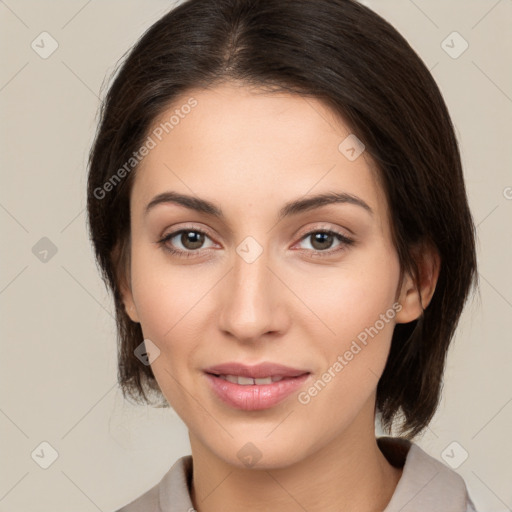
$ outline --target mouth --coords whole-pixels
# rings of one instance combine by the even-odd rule
[[[263,385],[270,384],[274,382],[278,382],[286,378],[295,378],[293,377],[275,376],[271,376],[260,378],[254,378],[237,375],[223,375],[213,374],[209,374],[214,376],[235,384],[242,385]]]
[[[277,363],[269,362],[265,362],[254,365],[249,365],[238,362],[228,362],[209,367],[204,370],[207,373],[214,375],[226,377],[243,377],[253,379],[259,379],[297,377],[310,372],[306,369],[295,368]]]
[[[211,389],[222,402],[234,408],[250,411],[266,409],[275,406],[300,388],[309,377],[311,372],[307,370],[294,368],[274,363],[267,363],[251,366],[239,363],[226,363],[203,370],[206,376]]]

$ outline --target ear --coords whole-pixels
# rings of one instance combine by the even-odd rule
[[[131,283],[122,282],[119,286],[120,286],[120,290],[126,313],[130,318],[133,322],[140,323],[138,316],[131,288]]]
[[[130,251],[130,247],[124,247],[124,250],[117,244],[111,252],[111,258],[116,274],[117,284],[119,289],[126,313],[133,322],[139,323],[139,320],[133,296],[131,284],[130,259],[129,255],[122,253],[125,251]]]
[[[418,319],[429,304],[431,300],[435,290],[439,275],[440,267],[440,257],[436,248],[431,244],[422,243],[413,248],[413,254],[418,270],[417,282],[408,272],[405,276],[398,295],[398,301],[403,308],[396,314],[396,323],[407,323]]]

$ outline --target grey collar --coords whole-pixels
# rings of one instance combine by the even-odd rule
[[[454,471],[430,456],[415,444],[400,438],[382,437],[377,439],[379,447],[391,464],[397,467],[403,467],[403,473],[390,502],[383,512],[429,512],[441,510],[445,512],[465,512],[473,510],[463,479]],[[193,464],[191,455],[186,455],[177,460],[160,482],[137,500],[122,510],[122,512],[134,512],[140,510],[160,512],[194,512],[190,494]]]

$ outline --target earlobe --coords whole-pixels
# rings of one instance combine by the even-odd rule
[[[133,302],[133,299],[129,300],[131,301],[124,300],[125,308],[125,310],[127,314],[133,322],[139,323],[139,320],[135,306]]]
[[[121,292],[122,298],[126,313],[133,322],[139,323],[139,320],[131,289],[123,283],[121,286]]]
[[[435,291],[439,275],[440,267],[440,257],[436,248],[430,245],[423,244],[414,249],[414,255],[418,270],[418,278],[417,282],[409,273],[404,277],[398,300],[402,307],[396,316],[397,323],[407,323],[418,319],[429,304]]]
[[[129,256],[130,249],[130,242],[127,247],[124,247],[124,252],[121,248],[121,244],[116,244],[111,253],[111,260],[116,272],[116,276],[117,282],[124,307],[126,313],[133,322],[140,323],[132,293],[131,284],[130,260]]]

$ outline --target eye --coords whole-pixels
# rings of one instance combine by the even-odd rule
[[[158,241],[167,251],[180,257],[192,257],[201,249],[205,248],[203,245],[206,238],[210,239],[205,232],[197,229],[186,229],[186,228],[168,234]],[[210,247],[214,245],[213,243]]]
[[[312,256],[327,256],[342,250],[346,249],[346,247],[354,243],[354,241],[343,234],[333,230],[328,230],[323,229],[319,230],[311,231],[301,238],[301,241],[311,240],[310,244],[313,250],[306,252],[312,252]],[[335,249],[330,249],[337,241],[339,245],[335,245]]]

